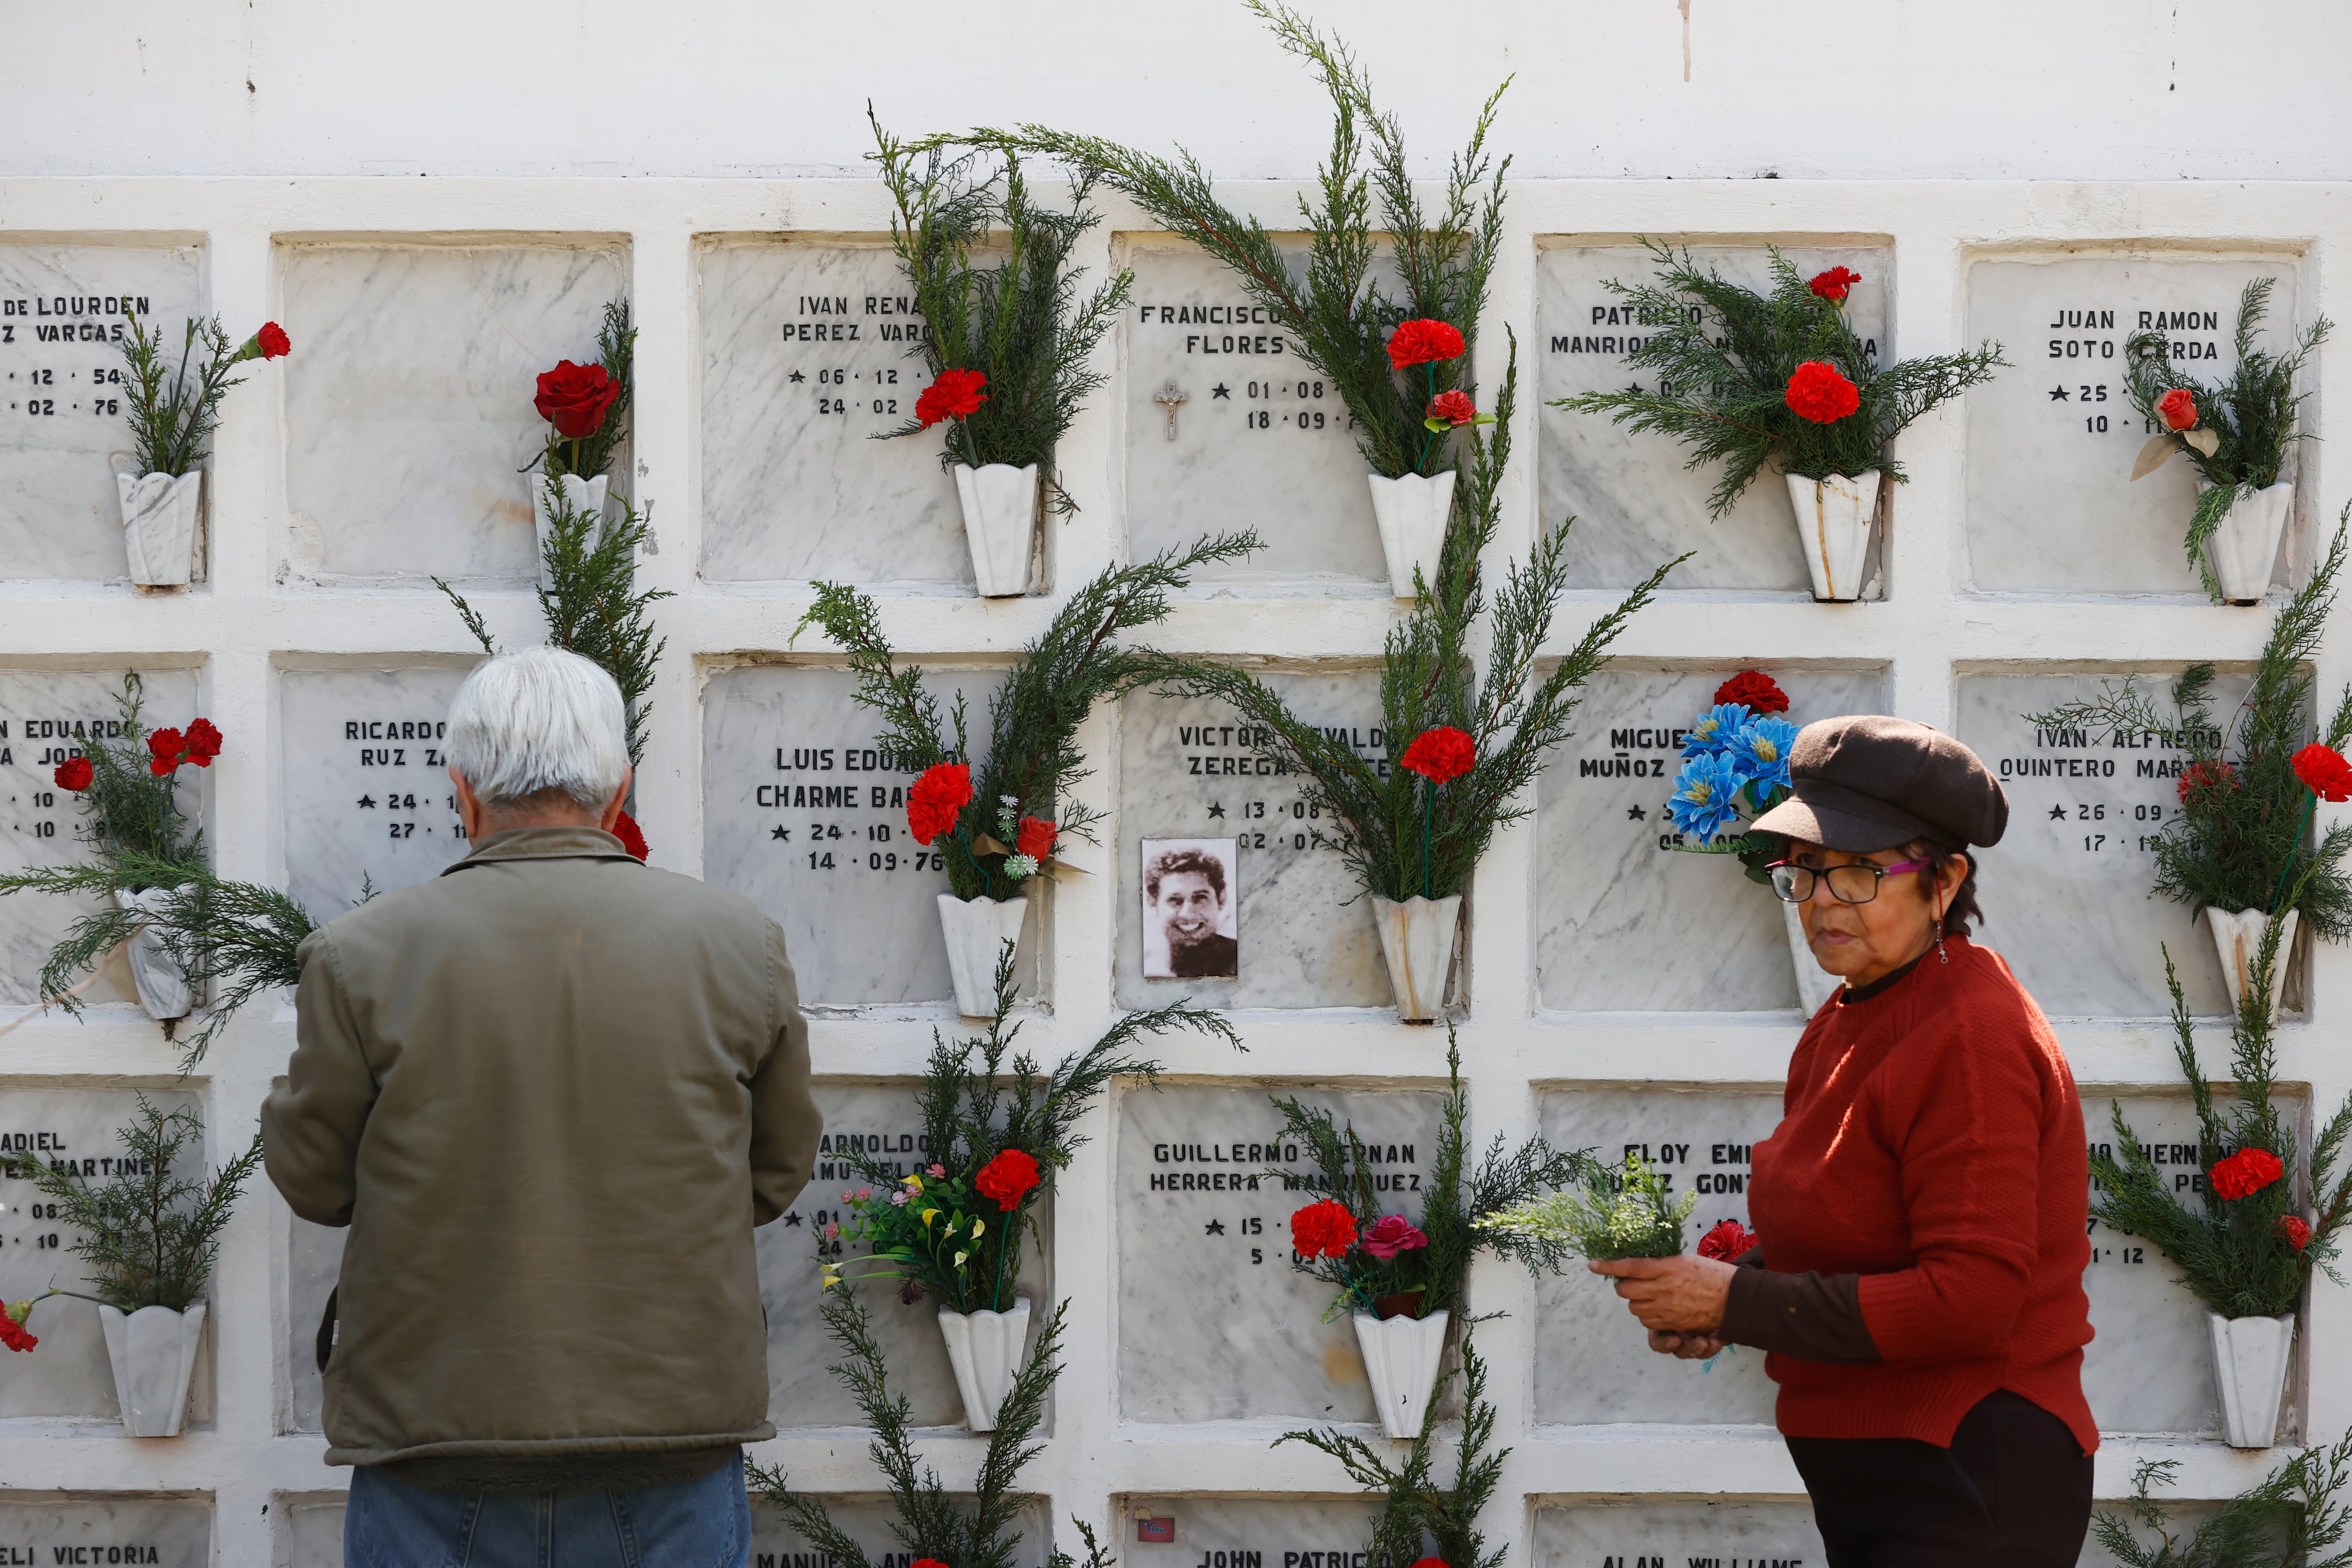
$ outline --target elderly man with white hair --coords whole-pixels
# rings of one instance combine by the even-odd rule
[[[374,899],[320,927],[301,944],[296,1053],[262,1113],[268,1173],[297,1215],[350,1231],[322,1348],[329,1464],[356,1466],[344,1527],[346,1560],[359,1568],[562,1563],[568,1568],[742,1564],[751,1535],[740,1445],[770,1436],[765,1326],[751,1232],[786,1211],[809,1177],[821,1125],[810,1091],[807,1037],[781,930],[744,899],[636,862],[614,835],[629,786],[622,696],[606,672],[573,654],[541,647],[489,658],[465,683],[449,710],[446,750],[472,850],[434,880]]]

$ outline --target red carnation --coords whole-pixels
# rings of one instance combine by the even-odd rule
[[[187,742],[181,731],[174,729],[166,729],[151,733],[146,742],[151,753],[151,772],[157,776],[168,776],[187,759]]]
[[[265,322],[255,338],[264,360],[286,356],[290,351],[290,341],[282,328],[275,321]]]
[[[1294,1212],[1289,1221],[1294,1250],[1305,1257],[1342,1258],[1357,1237],[1357,1226],[1351,1213],[1337,1200],[1326,1199]]]
[[[2352,763],[2337,752],[2321,743],[2314,742],[2298,751],[2292,759],[2292,767],[2298,777],[2318,798],[2338,803],[2352,799]]]
[[[541,416],[550,421],[562,437],[577,440],[595,433],[604,423],[607,411],[622,392],[621,384],[608,375],[602,363],[580,364],[564,359],[551,371],[539,374],[534,405]]]
[[[1010,1212],[1017,1207],[1023,1195],[1040,1184],[1039,1166],[1034,1158],[1019,1149],[1008,1148],[1000,1152],[975,1174],[974,1188],[983,1195],[998,1200],[1001,1210]]]
[[[1784,394],[1787,405],[1802,418],[1820,424],[1832,423],[1854,414],[1860,404],[1859,391],[1836,367],[1824,362],[1807,361],[1795,367]]]
[[[2197,762],[2183,772],[2177,785],[2178,797],[2185,804],[2194,792],[2236,786],[2234,770],[2225,762]]]
[[[2274,1231],[2288,1241],[2298,1253],[2305,1249],[2312,1236],[2312,1226],[2296,1215],[2282,1215],[2274,1226]]]
[[[1454,427],[1473,423],[1478,416],[1474,401],[1468,393],[1456,389],[1438,394],[1428,405],[1426,414],[1428,418],[1442,420]]]
[[[2212,1188],[2221,1198],[2232,1200],[2245,1198],[2281,1178],[2284,1167],[2276,1155],[2265,1150],[2250,1146],[2217,1163],[2209,1173]]]
[[[1808,285],[1811,293],[1824,300],[1839,303],[1844,301],[1852,286],[1862,279],[1862,275],[1838,265],[1812,278]]]
[[[32,1352],[39,1342],[37,1337],[30,1334],[9,1310],[0,1307],[0,1344],[12,1352]]]
[[[1042,863],[1052,852],[1057,832],[1056,823],[1025,815],[1019,822],[1014,852]]]
[[[915,412],[922,427],[927,428],[943,420],[969,418],[988,397],[982,389],[986,384],[986,375],[977,370],[947,369],[917,398]]]
[[[907,806],[909,827],[919,845],[928,847],[941,834],[951,830],[961,811],[973,798],[968,765],[942,763],[929,768],[908,791]]]
[[[1713,705],[1738,704],[1746,706],[1756,715],[1786,712],[1790,709],[1790,700],[1769,676],[1760,671],[1752,669],[1738,672],[1717,687],[1713,698]]]
[[[185,732],[187,761],[199,767],[208,766],[223,749],[223,738],[219,730],[207,720],[200,717],[191,721]]]
[[[1447,1564],[1440,1558],[1432,1556],[1418,1560],[1412,1568],[1448,1568]]]
[[[92,763],[85,756],[75,756],[68,759],[57,767],[53,774],[54,781],[60,789],[78,794],[89,788],[93,781],[94,772]]]
[[[1735,1220],[1727,1218],[1715,1226],[1701,1239],[1696,1248],[1698,1257],[1732,1263],[1759,1245],[1759,1238]]]
[[[1401,767],[1427,778],[1433,784],[1441,785],[1469,772],[1475,763],[1475,743],[1466,732],[1450,726],[1440,726],[1424,731],[1411,742],[1400,762]]]
[[[649,847],[637,823],[631,815],[624,811],[619,816],[614,830],[628,853],[641,862],[646,862],[649,854]]]
[[[1386,347],[1393,368],[1399,370],[1426,363],[1450,361],[1465,353],[1466,343],[1461,331],[1444,321],[1428,319],[1417,319],[1400,323],[1391,335]]]
[[[2162,422],[2168,430],[2176,433],[2189,430],[2198,424],[2198,416],[2192,394],[2189,389],[2176,388],[2166,393],[2158,402],[2156,405]]]
[[[908,1568],[948,1568],[948,1565],[933,1559],[926,1558],[916,1559]]]

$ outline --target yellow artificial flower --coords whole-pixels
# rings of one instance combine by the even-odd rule
[[[940,1211],[935,1208],[927,1208],[922,1211],[920,1217],[924,1225],[928,1226]]]
[[[976,1215],[973,1219],[971,1236],[976,1240],[984,1231],[984,1225]]]
[[[952,1262],[954,1266],[960,1266],[969,1255],[967,1251],[960,1250],[954,1255]]]

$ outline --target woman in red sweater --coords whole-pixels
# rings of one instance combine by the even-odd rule
[[[1999,956],[1966,939],[1977,910],[1971,847],[1997,843],[2008,817],[2001,787],[1969,749],[1922,724],[1863,716],[1807,725],[1791,749],[1792,795],[1754,825],[1789,841],[1772,877],[1780,896],[1799,905],[1813,956],[1845,984],[1811,1019],[1790,1060],[1781,1123],[1754,1152],[1749,1202],[1759,1245],[1735,1265],[1695,1257],[1600,1263],[1660,1352],[1697,1358],[1735,1342],[1767,1351],[1766,1371],[1780,1385],[1776,1419],[1811,1499],[1831,1568],[2074,1567],[2088,1526],[2096,1429],[2080,1386],[2082,1348],[2092,1337],[2081,1275],[2088,1262],[2085,1132],[2071,1072],[2045,1019]]]

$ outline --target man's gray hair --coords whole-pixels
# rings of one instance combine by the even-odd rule
[[[628,764],[624,702],[616,683],[604,669],[583,657],[549,646],[497,655],[473,669],[452,702],[447,717],[446,752],[450,763],[466,778],[486,807],[507,810],[545,791],[560,791],[583,808],[601,809],[620,787]]]

